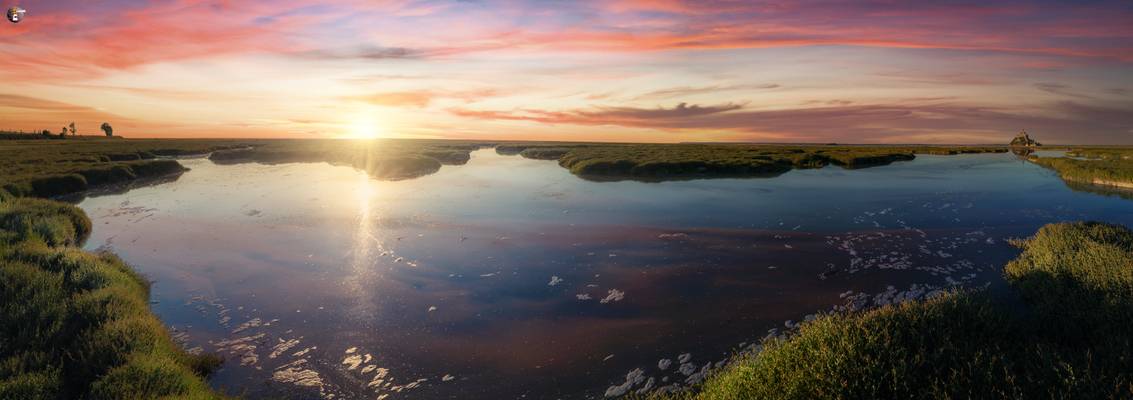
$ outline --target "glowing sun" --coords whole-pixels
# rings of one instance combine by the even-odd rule
[[[367,117],[363,117],[355,120],[351,125],[348,137],[354,139],[378,139],[384,137],[384,132],[379,125],[373,118]]]

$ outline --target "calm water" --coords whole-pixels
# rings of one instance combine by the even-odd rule
[[[769,332],[852,299],[881,297],[909,288],[1002,285],[997,268],[1017,253],[1004,239],[1026,236],[1048,222],[1090,219],[1133,225],[1133,201],[1072,191],[1050,172],[1007,155],[919,156],[915,161],[853,171],[836,168],[794,171],[771,179],[726,179],[657,183],[584,181],[554,163],[480,151],[464,166],[447,166],[434,175],[401,182],[376,181],[351,168],[314,164],[216,166],[204,158],[181,161],[192,170],[174,181],[81,201],[96,226],[87,248],[111,248],[153,281],[153,308],[189,347],[224,354],[228,360],[212,381],[217,387],[252,397],[343,398],[600,398],[637,368],[628,390],[694,382],[698,373]]]

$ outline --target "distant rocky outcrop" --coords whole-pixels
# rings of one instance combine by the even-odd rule
[[[1037,147],[1042,146],[1042,144],[1034,140],[1024,131],[1022,131],[1010,142],[1010,146],[1015,147]]]

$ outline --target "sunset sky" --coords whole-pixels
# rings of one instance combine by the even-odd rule
[[[6,7],[17,4],[28,10],[22,23],[0,25],[0,129],[53,130],[75,120],[81,134],[97,134],[103,120],[127,137],[254,137],[313,138],[354,136],[650,142],[725,141],[879,143],[1003,143],[1023,128],[1046,143],[1133,144],[1133,1],[967,2],[927,1],[796,1],[772,2],[650,0],[618,1],[380,1],[232,0],[84,1],[0,0]]]

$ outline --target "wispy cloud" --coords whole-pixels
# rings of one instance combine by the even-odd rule
[[[482,119],[511,120],[521,120],[552,124],[603,125],[613,125],[660,128],[675,127],[703,116],[718,114],[740,109],[741,105],[730,103],[712,106],[690,105],[686,103],[680,103],[671,108],[597,107],[592,109],[557,111],[527,109],[511,111],[481,111],[462,108],[453,108],[449,111],[458,116]]]
[[[369,45],[365,45],[354,48],[340,49],[317,49],[302,53],[300,55],[318,59],[351,59],[374,60],[420,59],[428,55],[426,51],[419,49],[414,49],[399,47],[380,47]]]
[[[1042,91],[1060,96],[1061,97],[1070,97],[1082,99],[1095,99],[1096,97],[1084,94],[1074,90],[1068,85],[1059,83],[1045,82],[1033,84],[1036,88]]]
[[[664,99],[710,93],[717,93],[737,91],[759,91],[780,88],[780,84],[766,83],[763,84],[714,85],[694,87],[686,86],[662,89],[645,93],[636,97],[635,100]]]
[[[1002,142],[1004,134],[1030,126],[1040,126],[1047,137],[1060,141],[1081,143],[1098,142],[1133,128],[1133,115],[1127,112],[1129,104],[1100,106],[1071,102],[1059,102],[1044,106],[1041,113],[1035,114],[994,107],[930,102],[915,104],[880,104],[764,110],[743,110],[741,106],[732,104],[705,107],[681,105],[671,109],[606,108],[556,111],[539,110],[483,111],[456,109],[451,111],[464,117],[484,119],[520,120],[549,124],[604,125],[655,129],[665,131],[703,130],[733,132],[732,138],[757,138],[764,134],[806,141],[898,142],[914,139],[936,142],[955,142],[956,138],[995,143]]]

